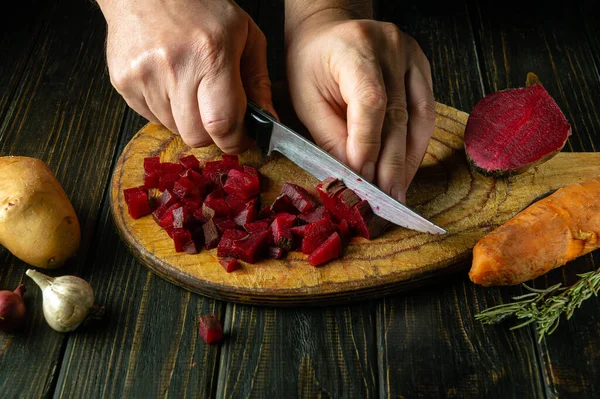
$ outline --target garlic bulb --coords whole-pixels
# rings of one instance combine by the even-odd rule
[[[27,269],[26,274],[42,289],[43,295],[43,312],[46,320],[50,327],[57,331],[62,332],[74,331],[84,320],[88,314],[94,303],[94,296],[93,289],[87,281],[76,276],[62,276],[54,278],[31,269]]]

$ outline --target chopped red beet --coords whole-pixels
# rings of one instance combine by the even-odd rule
[[[295,226],[290,228],[291,233],[301,238],[302,238],[305,236],[305,232],[307,227],[307,225],[303,225],[299,226]]]
[[[276,246],[284,249],[287,251],[293,250],[294,246],[294,240],[290,229],[293,225],[293,220],[291,224],[285,216],[275,218],[271,225],[271,229],[273,236],[273,242]]]
[[[214,222],[217,227],[218,231],[222,234],[225,231],[229,229],[236,229],[237,227],[236,223],[232,220],[227,218],[213,218]]]
[[[254,176],[258,178],[260,177],[258,170],[256,168],[249,166],[243,166],[243,172],[250,175]]]
[[[223,336],[222,327],[217,315],[213,313],[213,314],[204,315],[200,317],[199,331],[200,335],[205,343],[210,344],[216,343],[222,340]]]
[[[241,239],[249,235],[248,233],[240,230],[233,229],[225,230],[218,244],[217,249],[217,256],[221,258],[228,257],[234,257],[233,245],[234,241]]]
[[[245,209],[248,203],[248,200],[246,199],[241,198],[234,195],[226,195],[224,198],[232,213],[236,214],[240,212]]]
[[[331,218],[329,213],[325,207],[324,206],[320,206],[310,212],[305,212],[298,215],[298,218],[306,222],[307,223],[313,223],[325,218],[329,219]]]
[[[178,163],[166,162],[162,162],[161,165],[161,170],[163,174],[172,174],[170,173],[178,174],[182,173],[184,170],[184,166]]]
[[[343,183],[337,179],[328,178],[317,185],[317,190],[325,207],[338,221],[348,218],[354,205],[355,205],[361,200],[353,191],[345,187]]]
[[[191,234],[189,230],[181,228],[174,228],[171,232],[172,238],[174,242],[175,246],[175,252],[184,252],[185,250],[184,248],[186,244],[192,240]]]
[[[268,246],[267,256],[270,258],[276,259],[280,259],[284,257],[286,254],[286,250],[280,247]]]
[[[229,216],[231,213],[231,209],[228,205],[224,198],[224,193],[222,189],[217,189],[208,195],[205,199],[203,205],[208,207],[214,210],[216,216]]]
[[[259,232],[266,231],[269,227],[270,223],[268,221],[264,221],[260,220],[262,221],[257,221],[245,224],[244,227],[245,230],[250,233],[255,232]]]
[[[317,206],[316,202],[310,193],[303,188],[295,184],[289,183],[285,183],[282,187],[280,194],[286,195],[291,201],[294,207],[300,212],[308,212],[314,210]]]
[[[320,221],[308,224],[305,230],[305,234],[302,243],[302,252],[306,254],[310,254],[311,253],[336,230],[336,226],[328,219],[323,219]]]
[[[173,226],[174,216],[172,211],[181,206],[179,203],[175,203],[165,210],[164,212],[158,221],[158,223],[161,227],[165,228]]]
[[[255,263],[259,256],[261,256],[265,249],[267,244],[270,231],[268,231],[251,233],[246,237],[242,239],[234,241],[233,246],[233,250],[236,258],[240,259],[249,263]]]
[[[154,172],[150,173],[145,173],[144,178],[144,186],[146,189],[157,188],[158,188],[159,184],[160,173],[158,172]]]
[[[145,158],[144,159],[144,170],[145,174],[153,174],[160,173],[161,171],[161,166],[160,157],[147,157]]]
[[[342,241],[338,233],[334,232],[319,246],[309,255],[308,260],[310,264],[314,266],[318,266],[323,264],[331,260],[336,259],[340,257],[342,253]]]
[[[350,237],[351,233],[350,227],[346,219],[342,219],[344,220],[341,220],[337,227],[340,234],[342,238],[346,238]]]
[[[174,228],[182,228],[187,227],[191,219],[191,215],[188,210],[185,206],[180,206],[172,210],[173,218],[173,224],[172,224]]]
[[[184,197],[182,201],[188,209],[189,209],[190,213],[194,213],[197,210],[201,208],[202,203],[202,199],[197,197],[198,198],[190,197]]]
[[[257,209],[258,199],[254,198],[247,203],[245,208],[236,215],[235,215],[233,219],[235,223],[239,226],[243,226],[256,220],[257,214],[258,213]]]
[[[198,248],[196,244],[193,240],[190,240],[184,245],[183,250],[188,254],[195,254],[199,253]]]
[[[204,236],[203,227],[200,223],[196,223],[190,227],[190,231],[192,239],[196,244],[196,248],[197,248],[199,252],[202,246],[203,248],[204,244]]]
[[[189,197],[199,197],[203,194],[200,191],[200,187],[198,186],[191,180],[186,177],[182,177],[176,181],[173,187],[173,192],[176,196],[180,198]]]
[[[297,214],[298,210],[296,208],[293,204],[291,199],[284,194],[280,194],[274,201],[271,205],[270,208],[273,213],[282,213]]]
[[[162,206],[170,207],[172,205],[178,202],[178,199],[171,190],[167,189],[168,190],[163,191],[161,195],[157,198],[157,204],[159,207]]]
[[[222,162],[229,164],[238,165],[239,167],[239,156],[234,154],[223,154],[222,157]]]
[[[192,154],[180,158],[179,161],[182,166],[187,169],[199,170],[200,168],[200,164],[198,159]]]
[[[258,177],[247,174],[234,169],[231,169],[228,174],[227,181],[223,187],[225,192],[232,195],[235,195],[244,199],[249,199],[259,194],[260,194],[260,182]]]
[[[124,198],[128,208],[128,213],[133,219],[137,219],[143,216],[150,214],[151,212],[150,204],[148,199],[148,195],[144,187],[137,187],[126,189],[124,191]]]
[[[191,169],[187,169],[180,177],[185,177],[191,180],[196,186],[200,194],[201,195],[205,195],[206,189],[210,182],[205,176],[196,171]]]
[[[363,200],[356,205],[353,209],[350,218],[348,219],[352,227],[354,227],[359,235],[370,240],[376,238],[385,232],[385,230],[390,226],[389,222],[373,213],[372,209],[367,201]]]
[[[469,116],[465,130],[464,139],[467,158],[480,172],[489,175],[508,175],[522,173],[531,167],[546,161],[562,149],[571,133],[570,125],[555,101],[541,85],[535,84],[526,88],[510,89],[488,94],[476,104]]]
[[[230,158],[225,155],[222,161],[216,161],[206,162],[202,171],[202,174],[210,180],[222,187],[226,179],[229,171],[233,169],[240,171],[243,171],[237,159]]]
[[[238,260],[234,258],[228,257],[226,258],[221,258],[220,257],[219,262],[223,268],[227,271],[225,272],[230,273],[236,270],[240,267]]]
[[[218,245],[220,238],[219,232],[212,218],[203,225],[203,232],[205,244],[205,249],[209,250],[214,248]]]
[[[158,189],[159,191],[172,190],[173,187],[175,183],[179,178],[180,177],[178,173],[164,173],[159,176]]]

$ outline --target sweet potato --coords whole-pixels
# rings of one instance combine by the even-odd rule
[[[31,265],[44,268],[56,268],[75,255],[80,245],[80,225],[76,214],[66,194],[55,176],[43,161],[33,158],[9,156],[0,158],[0,243],[18,258]]]
[[[502,285],[514,285],[533,279],[578,257],[586,254],[600,247],[600,177],[593,179],[589,179],[580,184],[574,184],[560,189],[551,195],[534,203],[504,224],[482,238],[473,248],[473,261],[469,276],[472,281],[483,286]]]

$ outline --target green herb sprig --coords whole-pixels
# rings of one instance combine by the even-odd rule
[[[512,327],[511,330],[520,328],[535,322],[540,342],[545,336],[553,333],[560,323],[561,315],[565,314],[567,321],[571,318],[575,310],[580,307],[582,303],[593,295],[597,297],[600,290],[600,269],[577,275],[581,278],[570,287],[561,287],[560,283],[545,289],[536,289],[523,284],[529,293],[511,298],[516,302],[498,305],[487,309],[475,315],[475,318],[485,324],[496,324],[510,317],[515,317],[526,321]]]

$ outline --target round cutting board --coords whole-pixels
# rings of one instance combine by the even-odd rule
[[[447,230],[446,235],[428,235],[397,227],[373,241],[355,237],[345,249],[343,257],[318,268],[312,267],[301,252],[291,252],[282,260],[262,260],[255,264],[242,263],[242,268],[228,274],[217,260],[216,249],[193,255],[175,252],[172,240],[150,215],[134,220],[129,216],[123,194],[123,189],[143,185],[143,161],[145,157],[160,156],[162,161],[177,162],[180,156],[194,154],[202,162],[220,159],[222,153],[214,146],[197,149],[188,148],[178,136],[159,125],[148,124],[133,137],[121,155],[111,181],[111,211],[119,233],[135,255],[156,274],[190,291],[223,300],[257,304],[282,305],[324,305],[380,296],[421,285],[433,278],[465,266],[473,247],[482,236],[511,217],[541,195],[562,186],[600,175],[600,153],[562,153],[535,169],[521,175],[505,179],[485,177],[471,171],[465,159],[462,139],[468,114],[438,103],[436,129],[420,169],[408,193],[407,204],[420,214]],[[240,163],[257,167],[266,178],[261,196],[264,204],[271,204],[284,182],[293,182],[314,191],[317,180],[279,154],[264,158],[256,148],[240,155]]]

